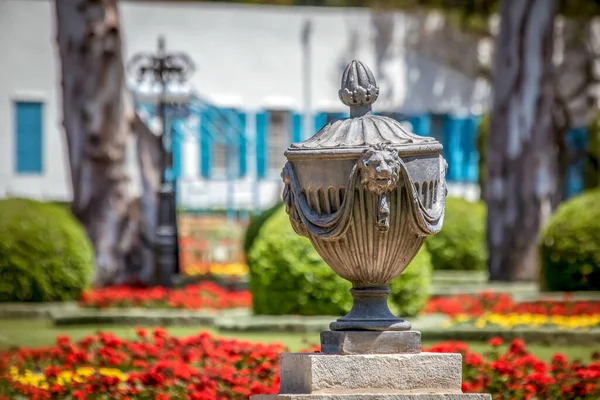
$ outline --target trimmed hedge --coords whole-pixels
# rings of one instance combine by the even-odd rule
[[[418,315],[425,306],[430,296],[430,289],[432,277],[432,259],[430,254],[424,245],[402,274],[390,284],[391,293],[390,298],[390,308],[392,312],[401,317],[410,317]]]
[[[545,228],[540,245],[542,287],[552,291],[571,291],[600,290],[600,189],[596,189],[576,197],[560,205]]]
[[[17,301],[40,302],[73,300],[78,298],[81,291],[89,285],[93,275],[94,261],[93,249],[84,230],[71,214],[62,206],[25,199],[13,198],[0,201],[0,302]]]
[[[257,215],[253,215],[247,228],[244,238],[243,246],[244,252],[247,255],[262,226],[269,217],[275,213],[278,209],[283,207],[283,202],[279,200],[276,204]]]
[[[487,266],[486,233],[486,208],[483,202],[470,202],[460,198],[448,197],[446,203],[445,219],[441,232],[426,239],[425,244],[431,255],[431,261],[435,270],[486,270]]]
[[[248,261],[250,272],[250,288],[253,298],[253,306],[255,314],[274,315],[342,315],[348,312],[352,304],[352,299],[349,291],[351,284],[334,273],[318,254],[308,239],[297,235],[292,228],[284,208],[279,208],[265,223],[248,255]],[[399,316],[411,316],[417,314],[425,304],[428,297],[428,287],[431,281],[431,265],[427,251],[423,248],[402,276],[391,284],[392,293],[390,297],[391,308]]]

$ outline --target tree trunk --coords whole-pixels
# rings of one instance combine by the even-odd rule
[[[127,95],[124,85],[124,68],[122,59],[119,17],[117,0],[80,0],[60,1],[56,0],[57,39],[62,66],[63,123],[67,141],[73,191],[72,211],[85,227],[94,246],[96,254],[95,285],[100,286],[131,280],[147,283],[152,275],[152,241],[156,214],[159,142],[148,130],[134,113],[131,100]]]
[[[500,5],[501,26],[496,46],[493,80],[494,93],[488,149],[486,197],[488,206],[487,233],[490,279],[503,281],[536,280],[539,274],[537,247],[540,230],[549,216],[557,190],[557,151],[552,134],[553,128],[552,114],[554,101],[553,66],[552,60],[553,50],[554,21],[556,14],[556,0],[523,0],[517,1],[501,0]]]
[[[585,149],[575,150],[567,147],[567,134],[571,128],[589,127],[594,123],[593,119],[598,107],[598,100],[597,85],[599,81],[595,67],[600,51],[600,39],[594,25],[598,23],[596,19],[591,18],[581,19],[572,19],[558,18],[556,35],[555,58],[557,62],[556,101],[554,119],[557,143],[559,147],[559,189],[556,204],[565,199],[567,194],[566,175],[568,168],[573,162],[585,160],[587,156]]]

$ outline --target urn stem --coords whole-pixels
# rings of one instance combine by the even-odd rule
[[[350,291],[353,298],[353,306],[349,313],[345,316],[330,324],[330,329],[338,331],[353,331],[357,330],[378,331],[403,331],[411,329],[411,324],[403,319],[395,316],[390,310],[388,306],[388,298],[390,291],[388,285],[383,286],[369,287],[353,287]]]

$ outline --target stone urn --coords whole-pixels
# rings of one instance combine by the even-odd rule
[[[312,137],[302,142],[291,145],[285,153],[287,161],[282,173],[284,184],[283,198],[295,233],[309,238],[316,250],[336,274],[352,283],[353,306],[350,312],[330,325],[332,331],[404,331],[412,329],[410,323],[392,314],[387,305],[389,292],[388,284],[405,270],[419,250],[427,236],[439,232],[443,222],[447,188],[445,178],[447,164],[441,155],[442,145],[434,139],[413,134],[394,119],[374,114],[371,106],[378,99],[379,89],[369,68],[359,61],[352,61],[343,73],[339,95],[341,101],[350,108],[350,117],[327,124]]]

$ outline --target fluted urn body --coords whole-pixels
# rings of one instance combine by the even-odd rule
[[[337,274],[353,284],[354,305],[351,313],[330,325],[333,330],[410,330],[410,323],[393,315],[387,307],[388,284],[402,273],[419,250],[426,236],[437,233],[442,227],[446,193],[445,173],[447,165],[441,154],[442,145],[432,138],[415,135],[391,118],[374,115],[370,107],[380,94],[371,71],[359,61],[352,61],[345,70],[339,95],[342,102],[350,107],[350,118],[328,124],[308,140],[291,145],[285,154],[288,160],[282,174],[285,185],[283,197],[295,233],[308,237],[320,255]]]

